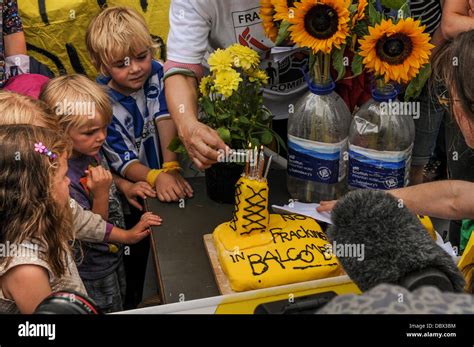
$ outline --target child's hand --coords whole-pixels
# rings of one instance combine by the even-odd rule
[[[138,196],[143,199],[146,199],[146,197],[150,197],[154,198],[156,197],[156,193],[150,186],[147,182],[136,182],[127,186],[126,190],[123,192],[129,203],[141,211],[144,209],[137,200]]]
[[[161,217],[157,216],[150,212],[145,212],[142,216],[139,222],[132,228],[126,233],[126,239],[124,243],[129,244],[134,244],[140,241],[144,238],[149,235],[151,226],[157,226],[161,225],[162,221]]]
[[[170,171],[168,172],[162,172],[157,178],[155,184],[157,195],[160,201],[170,202],[174,201],[178,201],[187,197],[193,197],[193,191],[191,187],[187,181],[176,171]]]
[[[94,196],[97,196],[105,194],[108,196],[112,182],[112,175],[110,171],[105,169],[101,166],[95,167],[89,167],[89,169],[85,171],[87,179],[87,187]]]

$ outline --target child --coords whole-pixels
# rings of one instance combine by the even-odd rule
[[[0,243],[9,246],[7,255],[0,258],[0,312],[10,312],[33,313],[37,305],[52,292],[65,289],[73,290],[87,294],[71,256],[69,241],[74,239],[75,235],[72,225],[68,190],[69,180],[66,175],[69,143],[56,131],[29,125],[1,125],[0,130],[0,142],[2,146],[0,153]],[[82,236],[89,241],[106,241],[126,243],[135,243],[147,236],[148,226],[160,224],[160,219],[148,213],[142,220],[140,226],[132,232],[126,232],[115,227],[111,232],[90,232]]]
[[[132,9],[121,7],[110,7],[99,14],[89,25],[86,36],[87,49],[93,64],[104,77],[98,79],[99,83],[108,86],[113,109],[113,118],[108,130],[108,134],[104,147],[106,156],[113,170],[133,182],[145,181],[156,190],[157,197],[162,201],[169,202],[193,196],[192,187],[181,177],[176,154],[166,148],[177,133],[174,123],[171,119],[166,105],[163,78],[163,66],[153,59],[155,47],[143,18]],[[127,278],[127,307],[132,307],[140,302],[148,256],[149,246],[145,240],[131,248],[131,256],[126,258]],[[132,213],[128,223],[132,222],[136,214]]]
[[[88,52],[96,69],[106,77],[98,79],[100,83],[108,86],[113,108],[113,117],[104,148],[112,168],[123,176],[135,182],[146,181],[156,189],[159,200],[169,202],[192,196],[192,187],[179,175],[176,154],[167,149],[168,144],[178,134],[167,110],[163,85],[163,66],[153,59],[155,47],[143,18],[132,9],[123,7],[112,7],[105,10],[92,20],[87,31],[86,39]],[[155,124],[159,131],[155,132]]]
[[[99,86],[82,75],[70,75],[56,78],[48,82],[40,96],[54,112],[61,130],[72,139],[72,155],[68,161],[69,169],[67,175],[71,181],[70,188],[70,195],[85,209],[101,215],[103,219],[121,228],[125,228],[122,204],[107,164],[103,159],[100,152],[107,133],[107,127],[110,123],[112,115],[110,103],[107,93]],[[78,264],[79,273],[89,294],[104,312],[111,312],[118,311],[123,309],[122,303],[125,296],[125,276],[123,262],[123,248],[118,245],[108,243],[82,243],[82,250],[83,255]],[[117,176],[117,185],[127,197],[131,203],[139,205],[135,199],[138,194],[142,195],[155,196],[154,191],[144,182],[134,184]]]

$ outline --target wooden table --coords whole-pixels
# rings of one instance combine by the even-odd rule
[[[211,233],[218,224],[228,221],[232,218],[233,205],[216,203],[207,197],[204,177],[188,179],[194,190],[194,198],[185,201],[185,205],[180,207],[178,203],[162,203],[155,199],[147,200],[147,209],[161,216],[164,221],[162,226],[153,228],[152,233],[152,249],[149,259],[144,293],[143,297],[146,298],[160,293],[163,304],[192,300],[220,295],[218,290],[207,254],[203,242],[203,235]],[[290,198],[286,188],[286,170],[276,170],[272,169],[269,174],[270,189],[269,194],[269,207],[273,204],[286,204]]]

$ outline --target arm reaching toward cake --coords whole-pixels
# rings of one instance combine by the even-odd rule
[[[414,186],[386,191],[402,201],[405,206],[417,214],[440,218],[457,220],[467,218],[474,219],[474,204],[471,197],[474,193],[474,183],[456,180],[439,181],[427,183]],[[317,212],[327,212],[333,209],[337,201],[321,201],[321,206],[317,208]]]

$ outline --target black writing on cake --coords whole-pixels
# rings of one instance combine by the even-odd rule
[[[300,228],[296,230],[287,232],[283,232],[281,228],[272,228],[269,230],[272,236],[273,240],[275,244],[279,242],[283,243],[292,241],[295,237],[296,239],[307,238],[318,238],[327,241],[327,237],[324,232],[309,229],[305,229],[302,225]]]
[[[268,251],[263,255],[256,253],[249,254],[247,257],[253,276],[258,276],[263,274],[269,270],[270,266],[278,266],[282,269],[287,269],[286,265],[295,270],[302,270],[313,267],[330,266],[334,266],[338,263],[325,264],[319,263],[314,263],[319,259],[318,254],[322,254],[324,261],[332,260],[333,255],[327,252],[323,254],[323,250],[328,249],[323,246],[318,246],[314,244],[307,244],[303,250],[298,250],[295,248],[288,248],[285,254],[280,254],[279,250]],[[303,266],[290,266],[294,262],[302,262],[308,264]],[[240,261],[236,259],[234,263]]]

